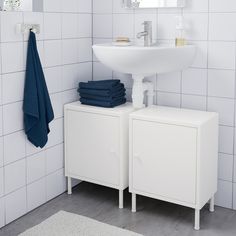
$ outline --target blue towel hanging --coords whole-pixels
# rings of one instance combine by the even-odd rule
[[[44,75],[42,67],[37,49],[36,40],[35,34],[30,31],[27,56],[26,75],[25,79],[24,98],[23,106],[24,118],[24,128],[28,139],[31,143],[37,147],[43,148],[46,144],[48,140],[48,135],[50,131],[49,127],[49,123],[54,119],[54,115]]]

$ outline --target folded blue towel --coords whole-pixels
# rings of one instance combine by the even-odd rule
[[[100,101],[112,101],[117,99],[124,98],[126,95],[126,93],[122,91],[121,93],[117,93],[114,97],[113,95],[109,96],[100,96],[89,94],[84,93],[80,93],[80,97],[87,99],[92,99]]]
[[[114,89],[120,86],[122,86],[122,83],[121,85],[120,80],[101,80],[99,81],[89,81],[88,83],[82,82],[79,83],[79,88],[92,89],[103,90],[110,89]]]
[[[124,86],[119,86],[118,88],[118,86],[114,89],[109,89],[105,90],[100,89],[96,90],[98,89],[91,89],[79,88],[77,91],[81,94],[88,94],[98,96],[116,96],[120,94],[121,93],[125,93],[126,90],[125,90]]]
[[[80,98],[80,102],[85,105],[99,106],[100,107],[112,108],[123,104],[126,103],[126,99],[124,98],[123,98],[116,100],[108,102],[95,100],[91,99]]]
[[[50,131],[49,127],[49,123],[54,119],[54,115],[51,103],[46,84],[42,67],[37,49],[35,33],[30,32],[28,47],[26,72],[24,94],[23,110],[24,114],[24,128],[28,139],[31,143],[37,147],[43,148],[46,144],[48,140],[48,134]]]

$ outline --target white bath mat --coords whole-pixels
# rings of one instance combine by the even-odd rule
[[[63,211],[61,211],[56,214],[52,216],[40,224],[19,235],[22,236],[142,236],[136,233],[106,224],[93,220],[89,218],[74,214]]]

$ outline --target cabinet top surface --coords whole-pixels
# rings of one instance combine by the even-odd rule
[[[215,117],[218,117],[218,113],[193,110],[176,108],[160,106],[153,106],[140,110],[132,113],[130,116],[135,119],[146,120],[161,122],[175,124],[184,124],[188,125],[199,126],[210,120]]]
[[[129,113],[135,110],[132,105],[131,103],[127,103],[116,107],[114,108],[108,108],[98,107],[94,106],[84,105],[79,102],[72,102],[74,103],[67,104],[65,105],[65,109],[68,110],[80,111],[104,114],[113,115],[119,115]]]

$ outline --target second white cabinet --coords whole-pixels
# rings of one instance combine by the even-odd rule
[[[218,114],[214,113],[163,107],[154,106],[135,112],[130,115],[130,161],[129,172],[130,176],[129,187],[130,191],[133,195],[132,204],[132,210],[136,212],[136,194],[150,197],[190,207],[195,209],[195,229],[199,229],[200,210],[211,198],[211,209],[213,212],[214,202],[214,195],[217,190],[217,171],[218,149]]]

